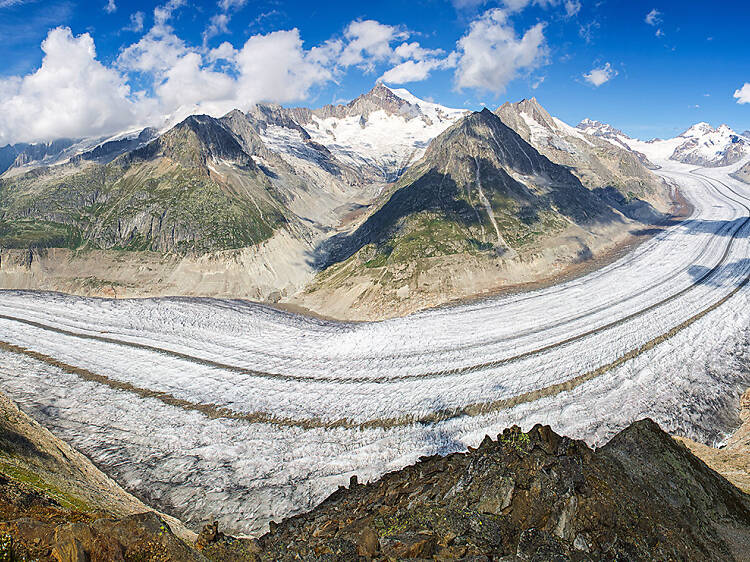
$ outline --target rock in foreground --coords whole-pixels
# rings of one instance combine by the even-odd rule
[[[431,457],[370,484],[341,489],[311,512],[285,521],[259,540],[263,559],[350,560],[358,557],[391,559],[398,558],[556,560],[750,560],[750,497],[739,491],[647,419],[631,425],[598,451],[592,451],[585,443],[556,435],[549,427],[536,426],[527,434],[514,427],[499,435],[496,442],[487,437],[476,451],[444,457]]]
[[[603,447],[593,452],[584,442],[558,436],[549,427],[536,425],[528,434],[515,427],[506,430],[494,441],[487,436],[478,448],[465,453],[430,457],[369,484],[359,484],[354,477],[348,489],[342,487],[311,512],[271,525],[271,531],[255,541],[224,537],[215,524],[206,526],[193,548],[175,537],[154,513],[111,519],[64,521],[39,520],[38,500],[24,503],[35,508],[15,510],[12,521],[0,523],[4,544],[16,552],[31,552],[41,560],[337,560],[454,559],[477,560],[750,560],[750,496],[745,495],[647,419],[624,430]]]

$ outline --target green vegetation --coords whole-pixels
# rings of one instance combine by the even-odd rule
[[[33,472],[21,466],[4,460],[0,460],[0,473],[16,481],[27,485],[55,500],[65,509],[82,512],[90,512],[95,511],[89,506],[78,498],[65,493]]]
[[[265,179],[252,170],[242,171],[244,183],[255,189],[234,192],[229,184],[218,184],[204,169],[195,165],[195,146],[189,143],[181,148],[188,159],[180,164],[165,158],[129,162],[118,159],[104,166],[91,163],[30,172],[19,177],[0,181],[0,248],[95,248],[134,251],[144,250],[203,253],[216,250],[235,249],[254,245],[270,237],[286,219],[267,188]]]
[[[18,249],[35,248],[50,248],[54,247],[77,248],[82,242],[81,232],[76,228],[63,224],[41,220],[28,219],[20,219],[0,222],[0,248]]]

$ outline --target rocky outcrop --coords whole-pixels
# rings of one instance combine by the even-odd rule
[[[340,489],[313,511],[284,521],[258,540],[262,560],[325,560],[433,558],[455,559],[562,560],[746,560],[750,541],[750,499],[661,431],[653,422],[644,419],[623,431],[604,447],[594,452],[582,442],[558,436],[548,427],[536,426],[526,434],[516,427],[504,431],[494,441],[487,436],[478,449],[462,454],[428,458],[370,484],[359,484],[354,477],[348,489]]]
[[[215,523],[205,526],[194,542],[187,543],[176,537],[158,514],[146,513],[115,518],[60,506],[51,496],[6,476],[0,478],[0,555],[50,560],[291,560],[330,561],[410,559],[471,560],[664,560],[747,561],[750,550],[750,496],[743,494],[648,420],[641,420],[618,434],[606,446],[594,451],[583,442],[559,436],[547,426],[536,426],[526,433],[516,426],[464,453],[429,457],[371,483],[359,483],[356,476],[312,511],[270,525],[270,531],[257,539],[239,539],[224,535]]]
[[[686,445],[694,454],[700,458],[709,466],[746,493],[750,494],[750,389],[749,387],[739,399],[739,418],[741,425],[727,440],[721,447],[713,447],[682,437],[675,437]]]
[[[48,161],[53,160],[65,154],[66,150],[73,146],[76,141],[71,139],[59,139],[51,142],[30,144],[26,143],[21,143],[0,148],[0,174],[2,174],[11,168],[19,168],[34,163],[42,164]]]
[[[737,179],[746,183],[750,184],[750,161],[744,165],[736,172],[732,175]]]

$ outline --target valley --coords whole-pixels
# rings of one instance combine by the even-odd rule
[[[213,517],[231,532],[258,533],[272,520],[311,508],[354,474],[364,481],[416,461],[421,456],[462,450],[514,422],[526,428],[539,421],[596,446],[646,413],[671,432],[705,443],[719,442],[738,425],[736,400],[750,383],[747,366],[749,187],[730,176],[733,168],[702,168],[657,159],[660,175],[676,183],[693,209],[691,216],[663,230],[619,260],[585,276],[539,290],[428,311],[376,323],[344,323],[303,317],[240,300],[179,298],[110,300],[20,291],[3,291],[0,312],[4,346],[0,379],[6,392],[34,417],[80,449],[134,495],[194,527]]]
[[[549,115],[534,99],[473,113],[421,100],[404,90],[379,85],[348,103],[313,110],[260,104],[245,113],[235,110],[220,118],[192,116],[164,131],[147,130],[90,148],[94,140],[72,144],[89,149],[71,157],[68,143],[55,161],[52,146],[25,150],[0,178],[0,287],[56,291],[97,297],[231,297],[284,305],[341,320],[381,320],[530,283],[559,278],[595,259],[618,252],[667,222],[676,211],[677,191],[651,172],[633,152],[582,132]]]
[[[488,562],[750,562],[750,87],[746,42],[750,2],[715,3],[706,11],[678,4],[566,0],[455,0],[377,3],[222,0],[0,1],[0,153],[0,562],[393,562],[401,560]]]

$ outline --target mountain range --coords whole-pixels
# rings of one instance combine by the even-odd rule
[[[740,135],[724,124],[715,129],[705,122],[697,123],[676,137],[669,139],[656,139],[646,142],[631,138],[620,131],[600,122],[587,119],[578,124],[577,128],[589,135],[602,138],[615,145],[640,153],[646,152],[657,155],[662,159],[669,159],[691,165],[706,167],[717,167],[728,166],[739,162],[750,154],[750,134],[746,131]]]
[[[348,103],[312,109],[260,104],[245,112],[235,110],[220,118],[197,114],[164,130],[144,129],[105,139],[78,139],[43,145],[7,146],[0,153],[7,168],[0,178],[0,286],[47,289],[95,295],[167,295],[241,296],[263,301],[279,301],[336,317],[373,318],[402,314],[455,299],[562,274],[633,241],[632,232],[662,222],[673,210],[673,191],[649,169],[655,167],[637,142],[609,126],[588,120],[574,128],[553,117],[534,99],[473,113],[421,100],[407,91],[379,85]],[[708,141],[716,143],[715,162],[737,161],[749,143],[723,126],[716,130],[697,125],[676,139],[651,144],[693,162],[707,157]]]

